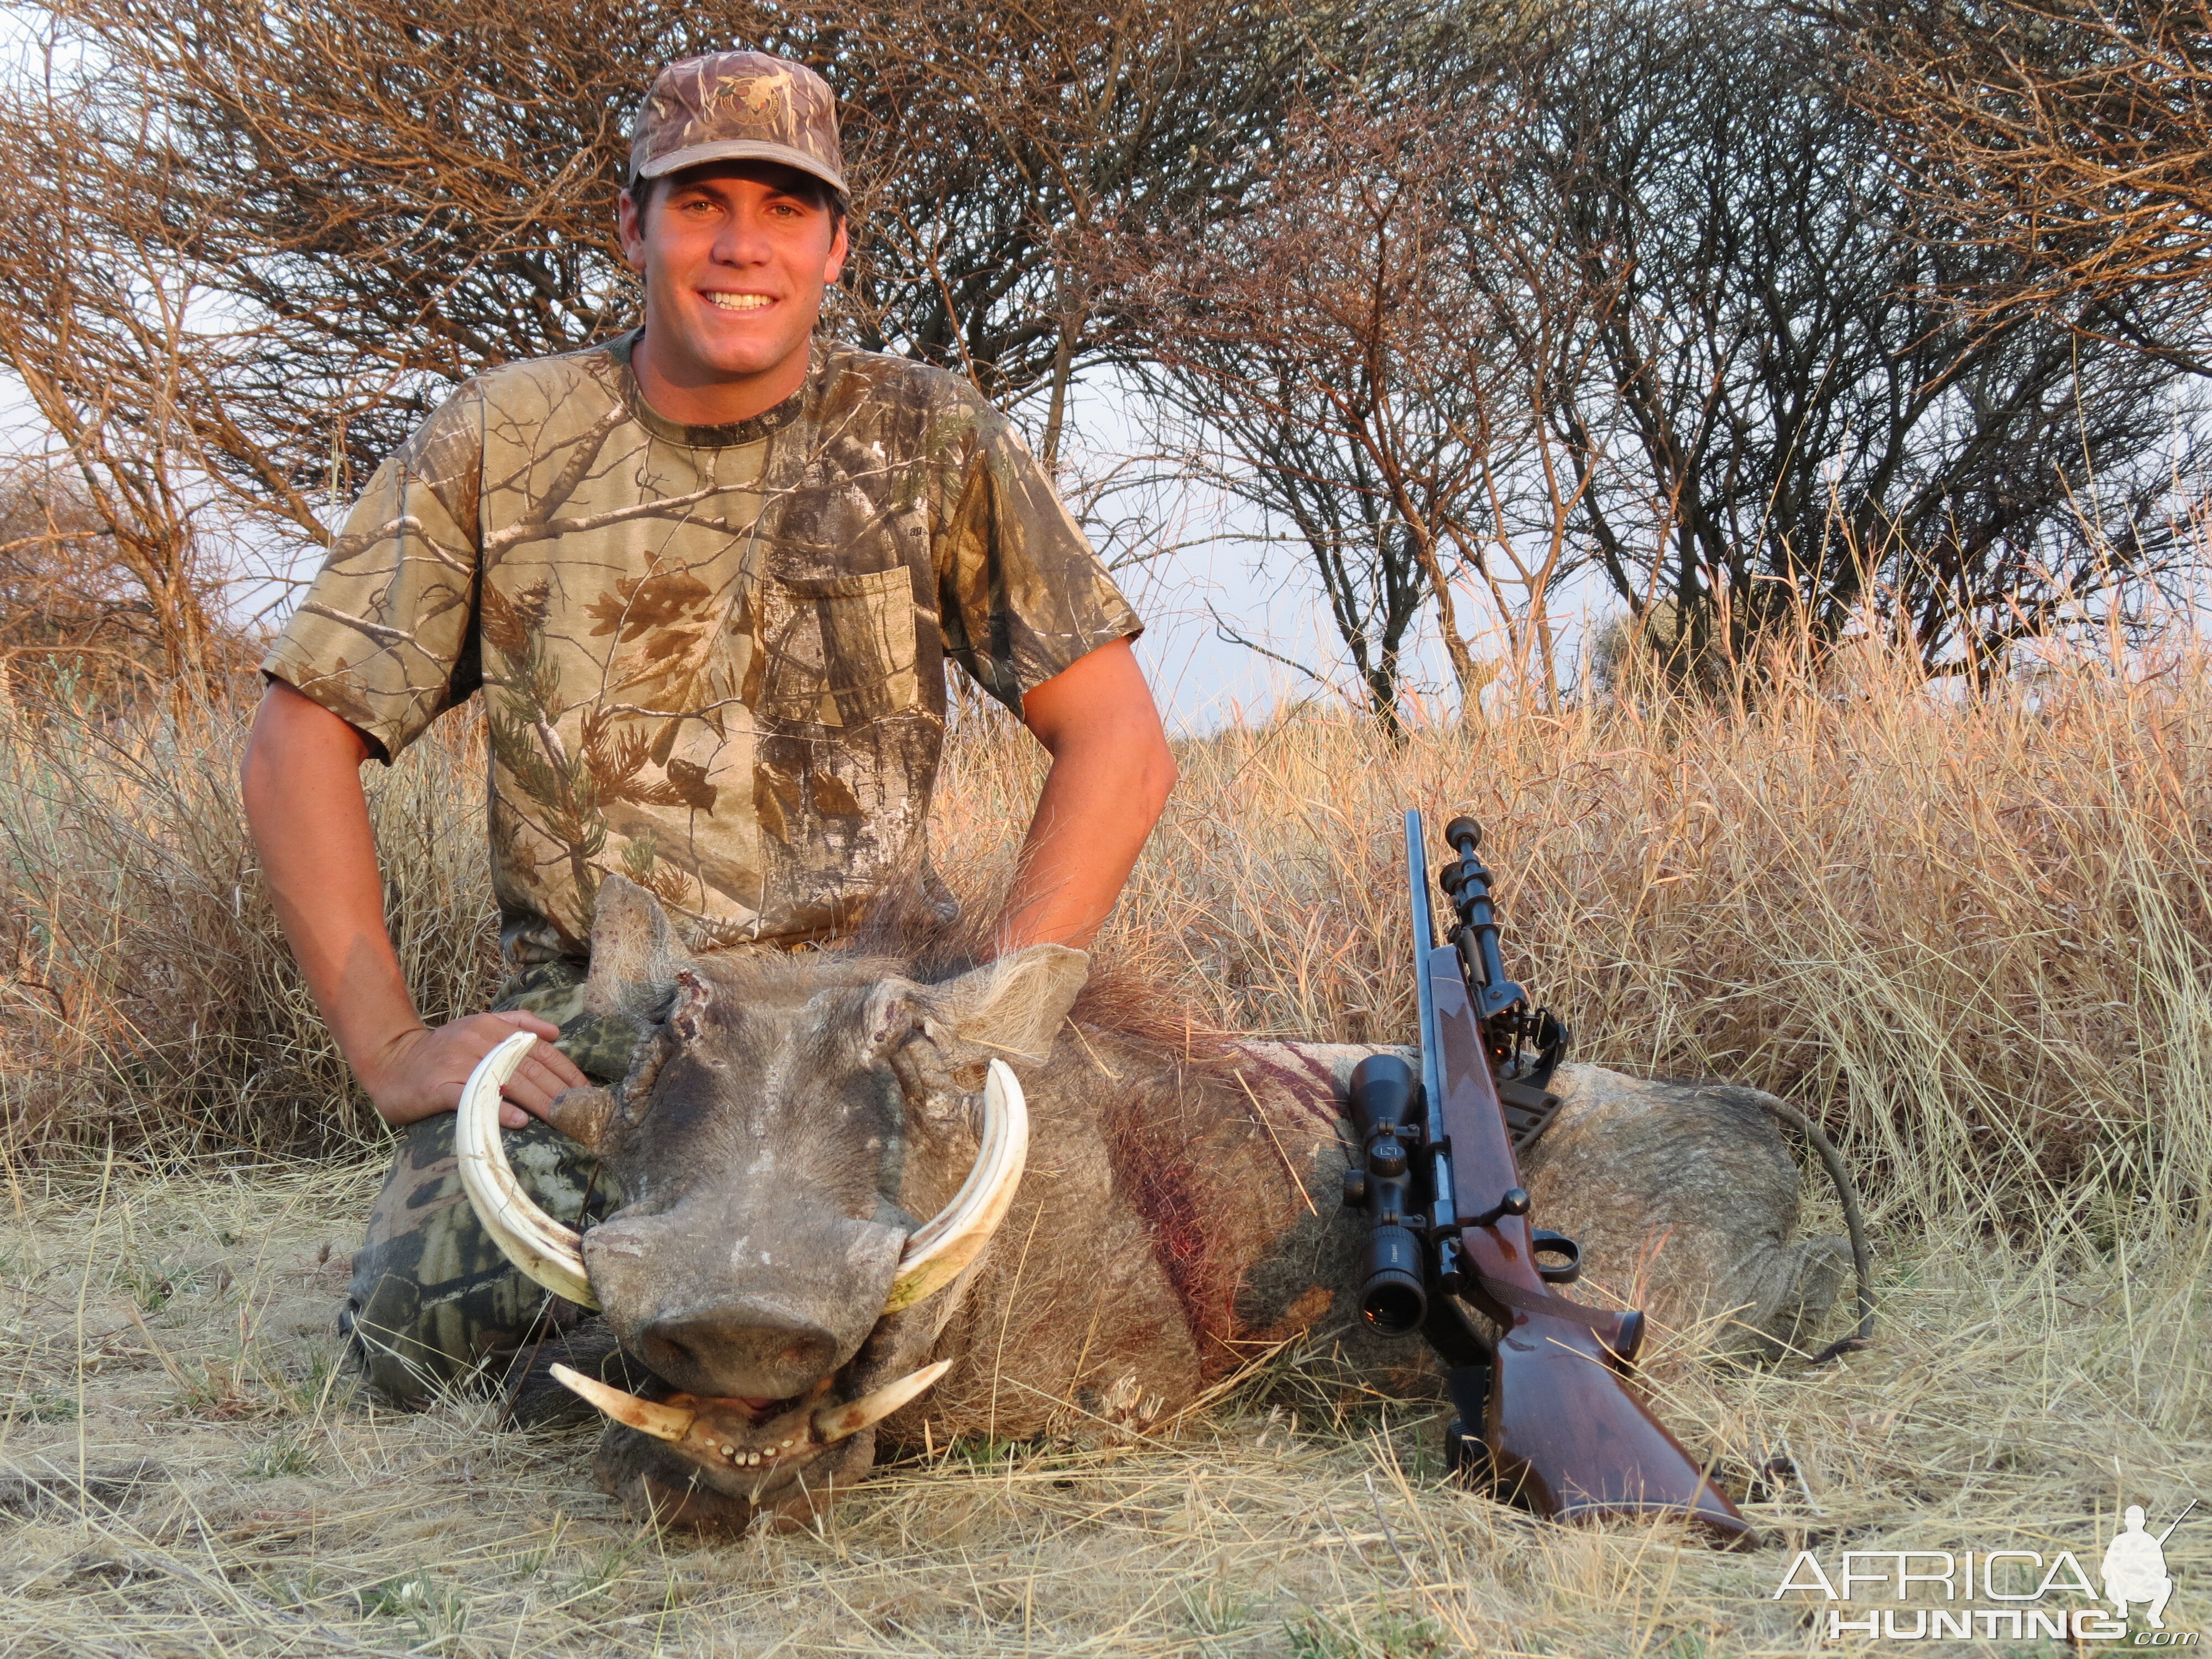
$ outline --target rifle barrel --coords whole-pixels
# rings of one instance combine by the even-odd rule
[[[2172,1532],[2188,1516],[2197,1505],[2197,1499],[2192,1498],[2181,1513],[2158,1536],[2157,1541],[2161,1547]]]
[[[1424,1099],[1425,1141],[1421,1154],[1426,1176],[1425,1197],[1431,1202],[1429,1237],[1438,1239],[1455,1238],[1458,1231],[1452,1168],[1443,1115],[1443,1091],[1440,1056],[1425,1036],[1419,1055]],[[1435,945],[1424,824],[1419,809],[1408,810],[1404,824],[1412,902],[1411,912],[1419,1031],[1426,1034],[1437,1029],[1430,969]]]

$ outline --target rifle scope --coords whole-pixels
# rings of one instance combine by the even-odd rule
[[[1425,1216],[1407,1214],[1412,1191],[1408,1142],[1418,1145],[1420,1136],[1412,1069],[1396,1054],[1375,1054],[1361,1061],[1351,1076],[1349,1102],[1364,1167],[1346,1170],[1344,1184],[1346,1205],[1365,1212],[1372,1221],[1361,1265],[1360,1309],[1365,1322],[1383,1335],[1403,1335],[1419,1328],[1426,1315],[1423,1247],[1413,1227],[1426,1224]]]

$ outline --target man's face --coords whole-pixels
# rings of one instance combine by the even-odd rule
[[[778,382],[779,398],[803,382],[808,343],[827,287],[841,272],[848,243],[842,222],[807,187],[805,175],[773,164],[742,161],[709,163],[655,184],[643,215],[628,193],[620,198],[620,233],[626,259],[646,277],[648,349],[661,377],[701,392],[743,383]]]

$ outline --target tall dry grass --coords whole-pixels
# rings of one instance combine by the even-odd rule
[[[0,1139],[9,1146],[88,1148],[150,1139],[167,1150],[327,1151],[382,1139],[373,1110],[354,1088],[293,965],[258,872],[239,801],[238,764],[252,705],[242,691],[237,700],[187,704],[157,715],[118,720],[68,704],[0,706]],[[471,720],[445,721],[393,769],[368,768],[371,807],[386,866],[388,921],[419,1003],[433,1020],[483,1006],[498,980],[494,914],[483,854],[481,735]]]
[[[1106,940],[1220,1029],[1346,1041],[1406,1040],[1413,1024],[1397,814],[1407,805],[1484,820],[1516,971],[1574,1024],[1577,1054],[1640,1072],[1718,1075],[1770,1088],[1823,1115],[1898,1204],[2003,1224],[2024,1205],[2081,1214],[2151,1193],[2166,1207],[2192,1205],[2212,1170],[2212,690],[2195,643],[2115,665],[2084,653],[1975,690],[1927,682],[1912,657],[1869,639],[1816,668],[1804,657],[1770,664],[1749,703],[1698,706],[1630,696],[1419,727],[1399,746],[1364,721],[1308,711],[1181,745],[1182,781]],[[244,710],[214,705],[119,728],[68,713],[16,714],[0,731],[0,846],[9,951],[0,1094],[12,1143],[93,1145],[112,1134],[298,1150],[374,1137],[302,991],[255,876],[234,786]],[[399,950],[430,1017],[482,1003],[497,976],[481,840],[481,746],[465,721],[451,720],[371,785]],[[1004,720],[965,719],[951,745],[934,835],[939,866],[980,892],[1010,858],[1041,772],[1036,746]]]
[[[1576,1055],[1648,1074],[1715,1075],[1771,1089],[1818,1113],[1874,1169],[1887,1204],[2009,1226],[2023,1205],[2082,1212],[2152,1194],[2181,1219],[2212,1176],[2212,693],[2204,650],[2190,641],[2124,665],[2080,654],[1977,690],[1929,681],[1915,659],[1871,638],[1817,666],[1802,655],[1769,664],[1750,701],[1715,706],[1625,698],[1418,729],[1399,747],[1364,722],[1307,713],[1182,746],[1182,780],[1114,925],[1111,946],[1137,952],[1222,1028],[1350,1042],[1407,1041],[1413,1020],[1399,811],[1422,806],[1434,841],[1449,814],[1468,810],[1486,825],[1511,969],[1573,1024]],[[1030,744],[1003,729],[954,749],[939,834],[957,868],[988,864],[1011,847],[1038,769]]]

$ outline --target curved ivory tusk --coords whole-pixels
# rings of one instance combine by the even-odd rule
[[[816,1413],[811,1422],[816,1436],[823,1444],[844,1438],[885,1418],[928,1389],[950,1369],[951,1361],[939,1361],[844,1405],[825,1407]]]
[[[696,1417],[696,1413],[642,1400],[556,1363],[550,1370],[553,1378],[616,1420],[656,1438],[673,1442],[683,1440]]]
[[[475,1067],[465,1086],[457,1113],[456,1158],[464,1188],[480,1221],[506,1257],[530,1279],[569,1301],[595,1310],[599,1305],[589,1283],[577,1231],[545,1213],[522,1188],[504,1154],[499,1113],[501,1087],[515,1072],[538,1039],[529,1032],[518,1032],[491,1050]]]
[[[949,1205],[909,1237],[884,1310],[886,1314],[900,1312],[945,1286],[977,1256],[1009,1210],[1024,1169],[1030,1130],[1021,1085],[1004,1062],[993,1058],[988,1066],[983,1097],[982,1146],[975,1166]]]

